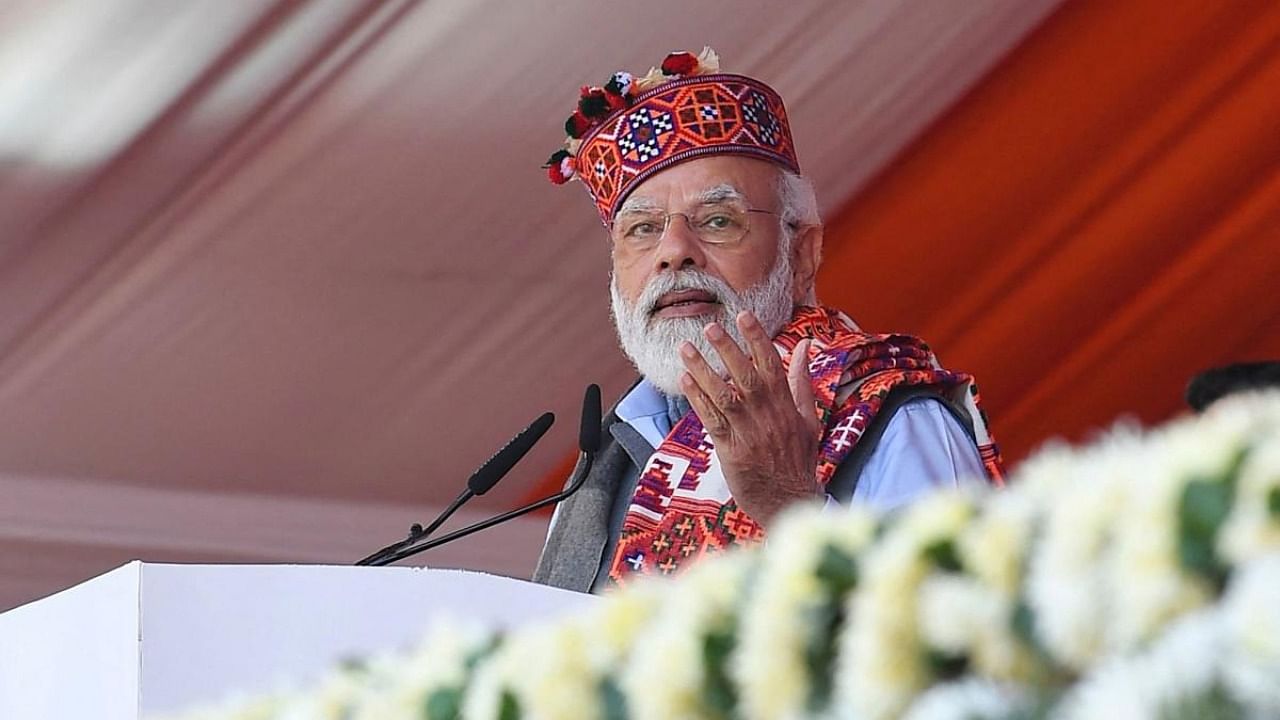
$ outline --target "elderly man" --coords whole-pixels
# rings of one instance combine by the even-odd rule
[[[932,487],[950,487],[984,476],[1000,482],[999,456],[986,430],[971,377],[941,369],[925,344],[909,336],[865,334],[844,314],[818,305],[814,288],[824,238],[812,187],[800,174],[782,102],[771,88],[751,78],[719,73],[717,57],[708,48],[700,55],[674,53],[642,79],[617,72],[603,88],[583,88],[578,109],[565,125],[571,139],[546,165],[553,182],[577,177],[591,194],[612,243],[612,313],[623,350],[643,376],[604,419],[606,444],[582,489],[559,507],[533,579],[571,589],[598,591],[636,574],[672,572],[729,546],[759,541],[782,509],[796,502],[863,502],[884,510],[901,504]]]

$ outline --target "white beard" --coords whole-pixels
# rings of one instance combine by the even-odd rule
[[[686,370],[677,350],[684,341],[691,342],[715,371],[723,376],[726,371],[719,356],[703,334],[704,327],[712,321],[717,321],[745,352],[746,344],[736,324],[736,316],[744,310],[753,313],[770,339],[780,332],[793,315],[791,264],[787,253],[779,251],[778,258],[767,279],[739,294],[722,280],[700,270],[686,270],[663,273],[654,277],[634,303],[627,302],[618,290],[616,277],[611,279],[612,315],[622,349],[638,370],[650,383],[669,396],[682,396],[678,380]],[[701,290],[712,294],[720,304],[720,311],[713,316],[660,319],[652,317],[655,305],[664,294],[681,290]]]

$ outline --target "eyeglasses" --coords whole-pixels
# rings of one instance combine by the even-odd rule
[[[659,211],[634,210],[621,213],[610,224],[610,236],[615,245],[626,250],[641,252],[654,249],[668,230],[673,217],[681,216],[701,242],[712,245],[731,245],[740,242],[750,230],[750,215],[754,213],[779,216],[772,211],[757,209],[734,203],[716,203],[701,206],[691,213],[666,213]]]

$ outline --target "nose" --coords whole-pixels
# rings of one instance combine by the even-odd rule
[[[654,256],[656,269],[660,271],[672,270],[677,271],[693,267],[704,268],[706,260],[702,244],[692,229],[689,219],[684,214],[673,214],[668,216],[667,223]]]

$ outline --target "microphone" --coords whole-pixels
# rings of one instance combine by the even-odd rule
[[[389,564],[488,528],[564,500],[574,494],[585,484],[601,442],[601,409],[600,388],[592,383],[585,391],[579,433],[579,458],[570,476],[571,480],[561,491],[524,506],[475,523],[437,538],[428,540],[419,538],[402,548],[390,552],[386,561],[377,564]]]
[[[580,452],[594,454],[599,450],[601,438],[602,407],[601,406],[600,387],[593,383],[586,388],[580,419],[579,440]]]
[[[434,521],[425,528],[417,523],[411,526],[407,539],[387,546],[356,562],[355,565],[383,565],[393,561],[384,559],[430,535],[464,504],[473,497],[485,494],[521,460],[555,422],[554,413],[546,412],[536,419],[478,468],[467,481],[467,486]]]

